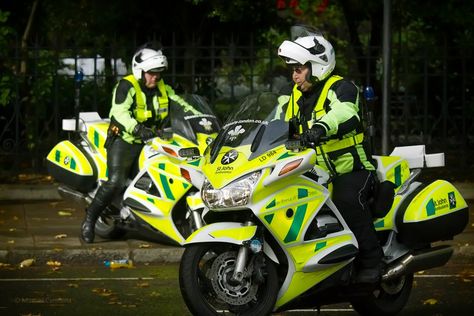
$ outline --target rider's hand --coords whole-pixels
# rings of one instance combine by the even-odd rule
[[[325,136],[326,134],[325,128],[319,125],[313,125],[311,129],[305,131],[303,134],[302,138],[304,142],[309,143],[314,143],[315,145],[319,144],[321,137]]]
[[[151,129],[147,127],[142,124],[137,124],[133,131],[133,135],[140,138],[144,142],[156,136],[154,131]]]

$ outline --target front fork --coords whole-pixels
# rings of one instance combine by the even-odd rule
[[[249,242],[242,245],[239,249],[238,254],[236,259],[235,268],[232,276],[230,281],[241,283],[245,275],[245,270],[249,255],[250,251],[254,253],[258,253],[262,251],[263,246],[261,242],[262,238],[258,239],[253,239]],[[249,221],[245,223],[244,222],[244,226],[251,226],[255,223]]]
[[[186,199],[188,214],[192,219],[193,225],[192,229],[195,230],[202,228],[204,225],[203,218],[202,220],[203,215],[204,205],[202,200],[198,192],[197,192],[187,195]]]

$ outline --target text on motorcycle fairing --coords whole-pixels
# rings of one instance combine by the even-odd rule
[[[207,114],[200,114],[196,115],[184,116],[184,119],[187,120],[188,120],[196,118],[208,117],[212,118],[216,118],[216,116],[215,115]]]
[[[243,123],[252,123],[268,125],[268,121],[257,120],[253,120],[249,119],[248,120],[244,120],[234,121],[223,126],[224,129],[230,126]]]

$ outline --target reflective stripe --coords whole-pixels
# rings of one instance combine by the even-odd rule
[[[317,119],[326,114],[324,107],[325,100],[327,99],[328,92],[333,83],[342,79],[344,79],[341,76],[333,75],[325,83],[317,102],[313,112],[313,120]],[[288,121],[295,115],[299,112],[299,107],[296,101],[300,98],[302,94],[297,85],[295,84],[289,101],[289,105],[286,112],[285,120]]]
[[[357,134],[357,135],[339,140],[330,140],[330,141],[326,143],[316,147],[317,154],[321,154],[322,152],[327,153],[351,147],[356,145],[362,143],[364,139],[364,134],[362,133]],[[321,153],[321,149],[322,147],[322,151]]]
[[[333,83],[342,79],[342,77],[340,76],[334,75],[329,78],[325,84],[323,88],[314,110],[313,115],[313,121],[320,118],[322,116],[326,114],[326,112],[324,108],[324,104],[327,98],[328,92]]]
[[[123,78],[130,82],[133,86],[135,90],[135,95],[137,107],[134,111],[134,116],[137,121],[141,123],[152,117],[152,111],[146,110],[147,106],[145,101],[143,98],[142,91],[136,78],[132,75],[129,75]],[[158,110],[157,116],[163,119],[167,116],[168,112],[168,96],[166,88],[163,79],[160,79],[157,84],[157,86],[161,94],[158,98],[159,108],[165,109],[162,111]]]

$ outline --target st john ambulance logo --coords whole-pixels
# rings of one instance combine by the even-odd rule
[[[227,165],[233,162],[237,159],[238,156],[238,152],[234,150],[232,150],[228,152],[222,157],[221,162],[223,165]]]
[[[456,200],[454,192],[449,192],[448,195],[449,204],[449,208],[452,209],[456,207]]]
[[[212,122],[208,120],[205,118],[204,118],[198,123],[202,126],[203,126],[206,131],[212,131]]]
[[[239,135],[245,132],[245,128],[244,130],[241,125],[237,125],[234,129],[228,132],[229,138],[230,141],[234,141]]]

